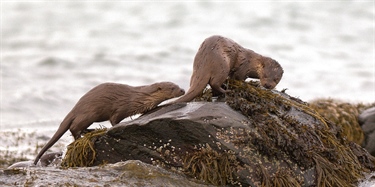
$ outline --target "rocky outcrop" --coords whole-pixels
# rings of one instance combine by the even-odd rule
[[[93,135],[88,133],[87,138],[82,138],[82,143],[74,143],[69,146],[67,155],[62,164],[66,166],[90,166],[129,160],[138,160],[147,163],[178,171],[204,182],[216,185],[269,186],[273,185],[294,186],[315,186],[319,185],[334,186],[351,186],[363,177],[364,173],[375,170],[375,159],[357,144],[349,141],[344,137],[340,128],[325,119],[305,103],[282,92],[264,90],[255,84],[235,81],[229,83],[228,87],[231,91],[225,97],[226,102],[196,102],[176,104],[160,107],[130,122],[122,123],[108,130],[103,130]]]

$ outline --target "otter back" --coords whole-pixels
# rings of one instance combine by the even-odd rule
[[[247,78],[256,78],[260,79],[261,85],[267,89],[271,89],[275,87],[281,79],[284,71],[278,62],[268,57],[263,56],[241,46],[232,40],[224,37],[215,35],[204,40],[199,49],[194,59],[193,72],[190,81],[190,87],[187,93],[174,102],[189,102],[201,94],[205,87],[209,84],[214,92],[225,94],[226,91],[221,87],[222,85],[228,77],[239,80],[244,80]]]
[[[35,166],[42,155],[61,138],[62,135],[69,129],[75,139],[80,138],[82,131],[88,128],[92,123],[109,120],[113,126],[117,124],[125,118],[139,113],[143,113],[154,108],[159,104],[165,100],[180,96],[184,94],[184,90],[174,83],[168,82],[161,82],[148,85],[135,87],[123,84],[111,83],[104,83],[95,87],[82,96],[73,108],[64,119],[56,132],[46,145],[41,150],[34,161]]]

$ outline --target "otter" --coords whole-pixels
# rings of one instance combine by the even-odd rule
[[[161,82],[148,85],[135,87],[123,84],[111,83],[103,83],[93,88],[80,98],[79,100],[70,112],[66,116],[53,136],[38,154],[34,161],[34,165],[36,165],[43,154],[60,139],[63,134],[69,129],[71,132],[75,140],[81,137],[82,131],[87,129],[92,123],[105,121],[109,120],[112,126],[116,125],[125,118],[136,114],[143,113],[152,109],[165,100],[181,96],[186,92],[177,85],[170,82]]]
[[[221,86],[228,77],[233,79],[244,80],[247,78],[255,78],[259,79],[262,86],[267,89],[273,89],[278,84],[282,77],[283,73],[283,69],[278,62],[268,57],[260,55],[249,49],[244,48],[232,40],[218,35],[214,35],[204,40],[199,49],[194,59],[193,72],[190,81],[190,87],[186,94],[173,102],[173,103],[184,102],[188,102],[200,95],[208,83],[210,85],[214,93],[219,93],[224,94],[227,92]]]

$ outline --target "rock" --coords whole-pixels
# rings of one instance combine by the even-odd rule
[[[368,122],[373,123],[375,123],[375,107],[371,107],[365,110],[359,115],[358,120],[361,125],[362,125]]]
[[[21,162],[17,162],[8,167],[7,169],[22,168],[26,168],[34,166],[33,162],[31,161],[19,161]]]
[[[55,165],[60,164],[61,159],[63,152],[52,152],[50,153],[45,154],[40,158],[40,162],[39,160],[38,164],[39,162],[42,167],[50,166],[48,165],[53,164]]]
[[[375,158],[358,145],[347,140],[339,127],[326,120],[307,104],[282,92],[265,90],[255,85],[242,82],[229,82],[229,91],[226,95],[225,102],[194,102],[169,105],[158,108],[132,121],[116,125],[107,131],[102,131],[94,136],[88,133],[88,139],[82,138],[85,143],[74,143],[67,148],[74,151],[63,160],[63,166],[79,166],[83,161],[87,165],[92,166],[129,160],[139,160],[143,162],[182,172],[188,176],[210,184],[218,185],[267,186],[275,185],[300,186],[351,186],[357,183],[367,173],[375,170]],[[85,145],[83,149],[80,145]]]
[[[374,187],[375,185],[375,172],[374,172],[372,173],[371,173],[365,176],[365,179],[358,184],[358,187]]]
[[[362,145],[368,152],[374,156],[375,156],[375,112],[375,106],[364,111],[359,115],[359,119],[358,120],[363,130],[365,137],[365,139]]]
[[[131,160],[124,162],[120,162],[113,164],[107,164],[103,166],[72,168],[64,168],[64,169],[53,167],[32,167],[25,169],[10,169],[0,170],[0,186],[130,186],[135,187],[139,186],[156,187],[164,186],[165,187],[192,187],[209,187],[209,185],[205,185],[193,180],[186,179],[183,175],[178,174],[175,172],[168,171],[160,167],[154,166],[138,161]],[[33,160],[29,162],[32,164]]]
[[[52,152],[43,155],[37,165],[34,165],[33,161],[25,161],[17,162],[8,167],[7,169],[22,168],[34,167],[39,166],[43,167],[50,166],[52,165],[57,166],[61,164],[61,159],[63,152]]]

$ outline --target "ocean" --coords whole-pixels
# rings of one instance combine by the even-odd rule
[[[38,1],[1,1],[1,58],[0,71],[1,95],[0,132],[17,131],[36,132],[50,136],[81,96],[94,86],[104,82],[115,82],[137,86],[163,81],[172,81],[188,91],[194,56],[204,39],[213,35],[221,35],[232,39],[241,45],[278,61],[284,69],[283,77],[276,90],[287,89],[286,94],[308,101],[319,98],[332,98],[355,103],[375,103],[375,54],[374,49],[375,5],[374,1],[328,1],[310,1],[138,1],[58,1],[54,2]],[[66,133],[65,138],[68,143],[71,139],[70,133]],[[100,123],[106,125],[110,123]]]

